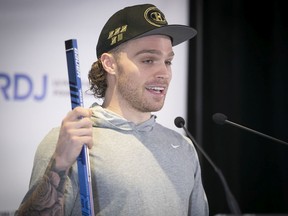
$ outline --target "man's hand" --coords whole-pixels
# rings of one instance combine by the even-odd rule
[[[83,145],[86,144],[89,149],[93,147],[92,130],[92,122],[90,118],[92,114],[91,110],[80,107],[76,107],[76,108],[69,112],[65,118],[63,119],[58,140],[58,141],[54,155],[56,168],[60,170],[68,170],[76,160],[81,151]]]

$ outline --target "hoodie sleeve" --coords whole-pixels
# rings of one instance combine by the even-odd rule
[[[44,138],[38,147],[35,154],[33,167],[31,176],[30,180],[29,189],[36,186],[43,176],[50,161],[54,153],[58,140],[60,128],[53,128]],[[70,169],[67,178],[65,188],[66,186],[65,193],[65,215],[72,215],[76,211],[75,207],[80,208],[80,202],[78,186],[77,163],[75,163]]]
[[[200,168],[199,158],[196,150],[190,139],[189,140],[186,136],[185,138],[190,144],[192,149],[193,149],[195,157],[195,163],[194,182],[194,186],[192,192],[190,196],[189,205],[189,216],[207,216],[209,215],[209,211],[208,202],[205,191],[202,184],[201,167]]]

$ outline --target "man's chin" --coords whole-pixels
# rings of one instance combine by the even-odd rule
[[[156,107],[156,106],[151,108],[149,112],[156,112],[160,111],[163,107],[163,103],[160,107],[160,105]]]

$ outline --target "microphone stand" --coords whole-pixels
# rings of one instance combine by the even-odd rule
[[[285,145],[288,145],[288,143],[282,140],[274,138],[275,137],[270,136],[260,132],[244,126],[231,121],[227,120],[227,116],[221,113],[215,113],[212,117],[212,118],[215,123],[220,125],[227,124],[234,126],[247,131],[263,137]]]
[[[269,139],[282,144],[287,145],[288,145],[288,143],[284,141],[277,139],[273,137],[257,131],[247,127],[241,125],[228,120],[225,120],[225,123],[232,125],[241,129],[243,129],[250,132],[258,135]]]
[[[210,164],[218,175],[224,188],[227,202],[230,210],[234,215],[241,215],[241,211],[237,202],[229,187],[227,182],[222,172],[214,163],[211,159],[202,148],[196,141],[185,126],[184,127],[185,122],[183,118],[179,117],[177,118],[181,118],[182,121],[178,122],[178,124],[175,123],[176,126],[179,127],[183,128],[186,133],[188,136],[192,141],[197,148]]]

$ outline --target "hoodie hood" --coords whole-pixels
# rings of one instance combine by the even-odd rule
[[[91,119],[92,119],[94,128],[95,127],[108,128],[117,130],[130,131],[138,131],[147,132],[153,130],[154,127],[156,123],[156,116],[151,114],[151,118],[144,122],[137,125],[134,123],[130,121],[128,121],[119,115],[111,111],[101,107],[98,103],[94,103],[91,108],[93,112]]]

